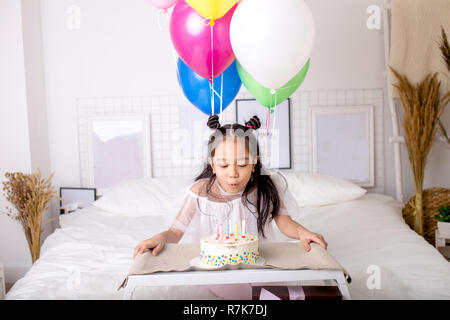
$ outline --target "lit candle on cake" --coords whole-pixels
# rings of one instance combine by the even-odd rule
[[[224,228],[222,224],[220,226],[220,241],[223,241],[224,239]]]
[[[228,220],[230,234],[229,235],[230,237],[233,236],[233,233],[231,233],[232,231],[231,219]]]
[[[238,230],[238,226],[239,225],[235,224],[235,232],[234,236],[236,237],[234,237],[237,242],[239,235]]]
[[[216,240],[219,236],[220,230],[219,231],[219,226],[216,222],[215,227],[215,232]]]
[[[242,225],[241,230],[242,234],[242,238],[245,238],[246,226],[246,224],[245,219],[242,219]]]
[[[226,238],[228,239],[230,236],[230,227],[229,220],[227,220],[225,224],[226,224]]]

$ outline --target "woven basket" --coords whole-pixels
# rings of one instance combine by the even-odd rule
[[[442,188],[432,188],[423,190],[423,212],[424,218],[423,225],[424,237],[431,245],[435,246],[435,231],[437,227],[437,221],[434,216],[438,214],[438,210],[441,206],[446,205],[450,205],[450,189]],[[410,203],[414,201],[415,196],[412,196],[405,204],[402,210],[402,214],[405,221],[414,231],[414,218],[413,214],[414,210]]]

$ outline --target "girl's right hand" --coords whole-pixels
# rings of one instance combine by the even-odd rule
[[[149,249],[153,249],[151,253],[155,256],[162,250],[166,242],[165,236],[161,233],[158,234],[148,239],[142,241],[135,247],[134,252],[133,259],[139,254],[144,252],[145,250]]]

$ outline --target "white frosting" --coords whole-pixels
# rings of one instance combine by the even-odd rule
[[[234,237],[222,240],[212,235],[201,239],[201,253],[200,258],[203,264],[207,266],[218,267],[226,264],[249,263],[255,263],[259,255],[258,248],[258,239],[255,235],[245,234],[244,237],[240,236],[236,241]]]

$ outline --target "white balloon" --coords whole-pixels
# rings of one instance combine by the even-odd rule
[[[303,0],[241,0],[233,15],[230,26],[230,41],[237,60],[248,73],[260,84],[271,89],[278,89],[292,79],[305,65],[311,54],[314,43],[315,33],[314,19],[310,10]]]

